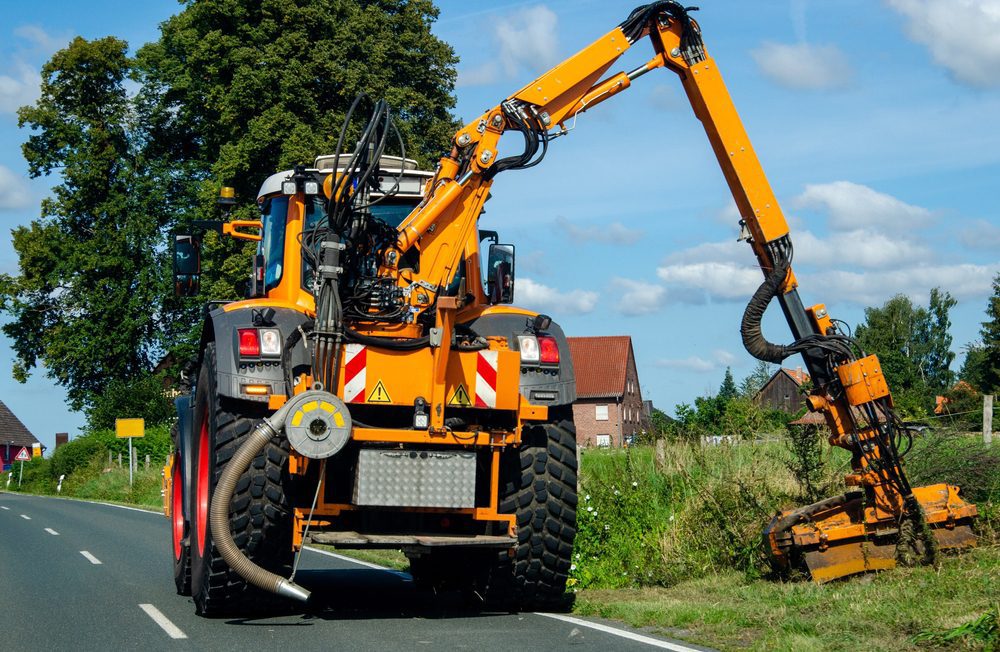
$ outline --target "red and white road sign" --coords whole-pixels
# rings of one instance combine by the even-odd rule
[[[475,392],[475,403],[476,407],[496,408],[498,351],[483,350],[478,353]]]
[[[345,346],[344,387],[344,402],[365,402],[366,378],[366,346],[352,343]]]
[[[31,455],[26,447],[22,447],[15,457],[14,456],[14,461],[31,461]]]

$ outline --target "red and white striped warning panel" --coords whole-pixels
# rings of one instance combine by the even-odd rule
[[[367,358],[365,345],[350,343],[345,345],[344,388],[344,401],[348,403],[353,402],[361,402],[365,400]]]
[[[476,382],[475,387],[475,403],[476,407],[496,408],[497,385],[498,351],[483,350],[478,353]]]

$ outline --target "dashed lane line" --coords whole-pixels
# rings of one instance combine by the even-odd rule
[[[28,516],[24,514],[21,514],[20,517],[26,520],[31,520],[31,517]]]
[[[174,624],[161,612],[153,604],[140,604],[139,607],[158,625],[173,639],[186,639],[187,635]]]
[[[93,564],[96,565],[100,565],[103,563],[88,551],[80,551],[80,554],[83,556]]]
[[[536,612],[536,615],[554,619],[595,630],[608,634],[641,643],[657,648],[669,650],[673,652],[702,652],[697,648],[689,647],[678,643],[662,640],[595,622],[560,614]]]
[[[52,535],[56,536],[60,536],[58,532],[51,528],[45,528],[45,531]]]
[[[10,508],[6,506],[0,506],[0,509],[2,509],[9,512]]]

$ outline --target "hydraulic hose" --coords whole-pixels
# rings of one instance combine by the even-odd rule
[[[761,323],[764,314],[770,302],[778,293],[788,271],[788,263],[779,263],[766,277],[764,281],[756,291],[745,309],[741,324],[741,332],[743,343],[747,351],[754,357],[760,360],[778,364],[794,352],[789,347],[768,342],[763,335]]]
[[[229,507],[239,478],[247,470],[254,459],[264,448],[271,439],[283,430],[284,419],[292,403],[287,403],[270,417],[264,419],[239,448],[227,464],[217,485],[211,502],[209,520],[211,532],[218,550],[228,565],[249,583],[262,589],[282,596],[305,602],[311,597],[309,591],[289,580],[262,568],[247,558],[234,541],[230,527]]]

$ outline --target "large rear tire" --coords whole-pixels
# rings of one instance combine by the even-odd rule
[[[225,466],[267,412],[254,404],[220,397],[216,387],[216,350],[213,342],[206,347],[197,387],[195,404],[196,488],[191,547],[192,592],[197,614],[205,616],[255,613],[273,604],[272,596],[248,584],[228,566],[215,546],[208,520],[208,514],[214,490]],[[286,576],[290,573],[292,558],[292,513],[287,493],[290,483],[287,468],[288,442],[272,440],[256,458],[237,483],[230,505],[230,527],[235,543],[250,560],[268,570]]]
[[[184,596],[191,596],[190,522],[185,518],[184,510],[185,498],[184,490],[186,478],[183,473],[183,459],[180,452],[178,427],[175,423],[171,432],[174,447],[173,466],[171,477],[171,520],[173,563],[173,572],[176,589],[178,594]]]
[[[511,610],[560,609],[570,602],[565,592],[572,559],[573,544],[576,532],[577,484],[576,429],[569,418],[554,423],[538,425],[529,429],[519,450],[509,452],[503,461],[500,512],[516,514],[518,540],[512,557],[507,550],[494,555],[487,566],[481,594],[488,605]]]

